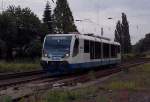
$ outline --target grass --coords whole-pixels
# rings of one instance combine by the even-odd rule
[[[71,102],[76,100],[77,101],[81,100],[85,98],[93,97],[97,90],[97,88],[89,87],[88,88],[84,88],[82,89],[69,91],[65,90],[61,91],[63,90],[54,90],[49,92],[46,99],[46,102]]]
[[[149,88],[150,82],[150,78],[149,80],[150,74],[150,64],[146,64],[139,66],[135,68],[131,69],[130,70],[128,73],[125,73],[119,76],[114,77],[109,80],[110,81],[106,83],[108,84],[104,84],[105,88],[107,88],[113,90],[125,90],[123,89],[130,90],[138,90],[145,89]]]
[[[12,102],[12,101],[11,97],[7,96],[3,96],[5,97],[0,97],[0,102]]]
[[[150,52],[148,53],[149,52],[145,53],[134,53],[122,54],[122,60],[125,61],[130,61],[134,60],[138,58],[150,58]]]
[[[150,58],[150,51],[144,53],[146,58]]]
[[[0,64],[0,72],[18,72],[29,71],[36,70],[41,68],[40,63],[39,61],[32,62],[31,60],[31,62],[27,61],[19,61],[9,62],[1,61]]]
[[[135,82],[125,81],[127,82],[121,81],[117,81],[115,82],[111,82],[110,85],[109,83],[107,87],[112,90],[125,90],[123,89],[130,90],[136,90],[137,88],[137,86]]]
[[[132,53],[128,53],[130,54],[123,54],[122,56],[122,60],[125,61],[133,60],[138,58],[140,56]]]
[[[142,67],[142,71],[147,72],[145,73],[150,73],[150,63],[148,64],[143,64],[145,65],[139,67]]]
[[[53,92],[49,92],[47,97],[46,102],[70,102],[80,97],[79,93],[77,93],[66,91],[51,91]]]

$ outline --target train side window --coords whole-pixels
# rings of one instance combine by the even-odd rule
[[[89,53],[90,51],[90,45],[89,40],[84,40],[84,53]]]
[[[100,42],[99,41],[98,48],[98,59],[101,59],[101,46],[102,46]]]
[[[109,44],[105,43],[103,43],[103,57],[105,58],[109,58]]]
[[[95,58],[98,59],[100,58],[100,52],[101,54],[100,49],[100,43],[99,42],[95,42]]]
[[[94,51],[94,56],[96,60],[98,58],[97,54],[98,56],[98,50],[97,52],[98,47],[97,49],[98,45],[98,42],[95,42],[95,44],[94,48],[95,46]]]
[[[75,42],[73,52],[73,57],[77,56],[77,55],[79,52],[79,39],[76,39]]]
[[[94,41],[90,41],[90,59],[94,59],[94,54],[95,42]]]

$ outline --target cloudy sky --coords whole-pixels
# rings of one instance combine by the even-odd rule
[[[100,28],[103,27],[104,29],[104,36],[108,37],[112,39],[114,38],[114,32],[115,26],[117,21],[121,19],[121,13],[124,12],[126,13],[130,26],[130,32],[131,36],[132,44],[134,44],[140,39],[144,37],[145,35],[146,34],[150,32],[150,0],[68,0],[70,7],[73,13],[73,15],[75,20],[82,19],[90,19],[88,20],[90,21],[86,20],[83,22],[75,22],[80,32],[85,33],[93,33],[101,35],[100,34]],[[32,11],[36,13],[39,17],[41,19],[42,19],[43,11],[45,7],[45,4],[47,0],[3,0],[3,8],[6,9],[8,5],[21,5],[21,7],[30,7]],[[55,4],[51,2],[52,7],[56,6],[55,5]],[[110,17],[114,19],[108,20],[110,19],[106,19]],[[0,5],[0,9],[2,10],[2,5]],[[0,1],[1,3],[0,4],[2,4],[2,0]]]

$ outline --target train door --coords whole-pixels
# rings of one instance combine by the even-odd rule
[[[79,40],[80,39],[76,38],[75,39],[73,50],[73,54],[72,57],[76,57],[79,53]]]

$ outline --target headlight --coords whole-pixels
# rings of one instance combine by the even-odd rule
[[[46,50],[43,50],[42,56],[44,57],[48,57],[48,54]]]
[[[66,54],[61,58],[68,58],[70,56],[67,52],[67,54]]]
[[[48,57],[48,53],[47,55],[45,52],[44,57]]]
[[[66,54],[65,57],[69,57],[69,54]]]

